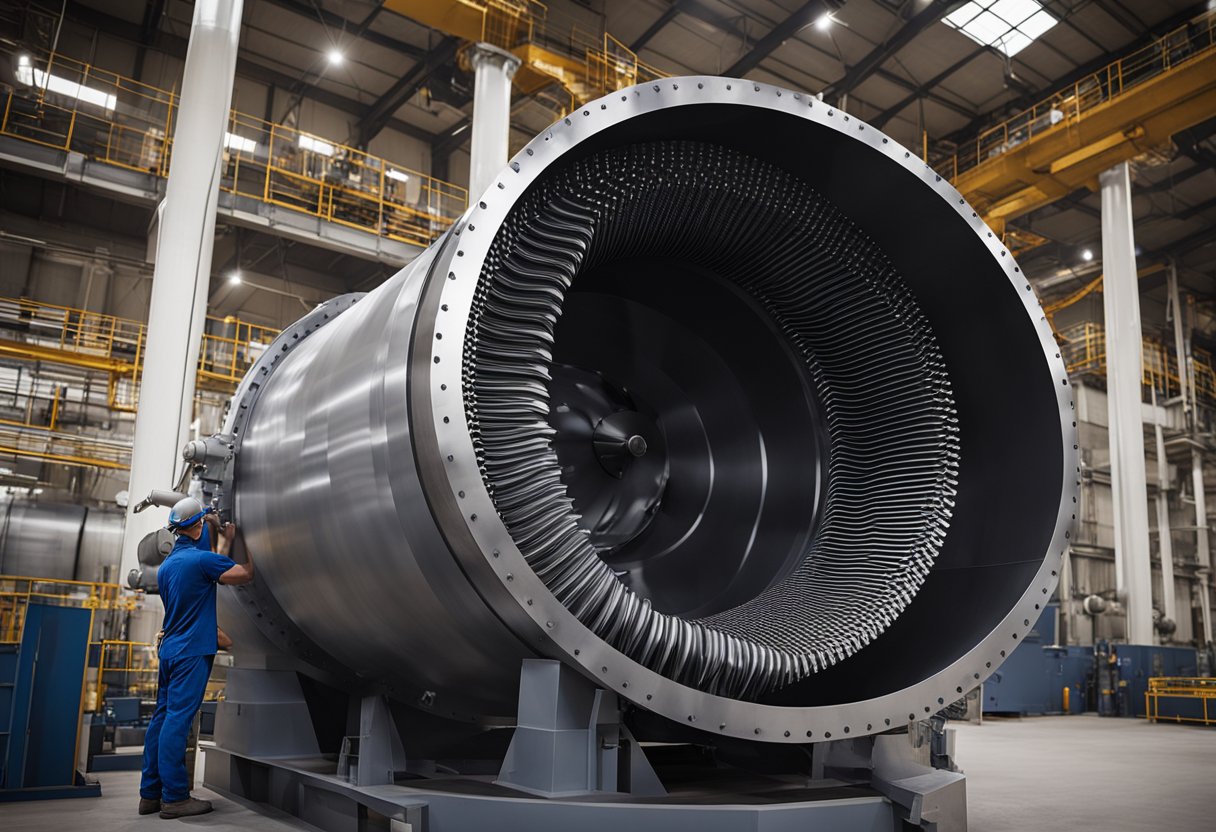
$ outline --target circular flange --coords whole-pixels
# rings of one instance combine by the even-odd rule
[[[529,142],[460,221],[433,265],[434,278],[425,289],[412,349],[411,408],[419,440],[416,446],[427,487],[448,489],[452,498],[432,503],[450,545],[483,597],[521,638],[575,666],[601,686],[678,723],[722,735],[775,742],[809,742],[875,733],[928,716],[986,678],[1031,628],[1056,585],[1060,561],[1070,537],[1079,473],[1072,389],[1052,333],[1033,292],[1008,251],[951,184],[880,131],[809,96],[765,84],[714,77],[680,77],[626,89],[586,105]],[[1059,413],[1062,469],[1059,508],[1042,564],[1013,607],[978,644],[945,667],[900,690],[860,701],[808,707],[770,705],[716,696],[679,684],[629,659],[603,641],[558,602],[528,566],[497,513],[478,466],[463,401],[462,346],[484,260],[497,231],[524,192],[556,161],[613,125],[665,109],[703,104],[726,104],[795,116],[861,143],[895,163],[951,207],[989,252],[1019,297],[1056,384],[1054,390]]]

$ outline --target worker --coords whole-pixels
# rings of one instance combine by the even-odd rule
[[[191,797],[185,764],[186,743],[194,717],[199,710],[217,649],[216,584],[241,585],[254,580],[254,563],[247,553],[245,564],[238,564],[227,556],[236,533],[233,524],[223,526],[214,552],[204,542],[204,519],[209,512],[196,498],[185,498],[176,503],[170,512],[168,529],[177,535],[176,544],[158,571],[158,584],[165,611],[163,634],[159,647],[159,677],[156,709],[146,733],[140,796],[139,815],[159,812],[161,818],[179,818],[211,812],[211,802]]]

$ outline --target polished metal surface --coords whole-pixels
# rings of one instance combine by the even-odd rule
[[[125,517],[117,510],[84,507],[76,505],[5,497],[0,502],[0,574],[99,582],[117,582]]]
[[[0,507],[0,574],[71,580],[75,578],[83,526],[87,510],[83,507],[65,504],[40,502],[6,497]]]
[[[395,695],[448,717],[510,717],[521,660],[538,654],[562,659],[645,710],[710,733],[784,743],[871,733],[924,716],[977,684],[1024,636],[1051,591],[1072,521],[1076,460],[1071,388],[1038,304],[1013,260],[952,187],[880,132],[803,95],[752,82],[701,76],[633,88],[586,106],[530,143],[456,226],[413,264],[325,325],[286,337],[275,365],[256,377],[257,403],[241,404],[233,486],[236,518],[258,560],[258,582],[235,595],[270,641],[307,663],[350,671],[351,684],[382,683]]]
[[[76,570],[76,580],[120,583],[119,568],[125,522],[125,515],[118,510],[90,508],[85,518],[80,541],[80,547]]]

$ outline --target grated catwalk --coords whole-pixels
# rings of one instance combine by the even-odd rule
[[[932,566],[948,528],[958,476],[959,439],[949,378],[932,332],[908,289],[878,247],[814,190],[774,166],[721,147],[692,142],[664,142],[614,149],[582,160],[538,183],[504,222],[484,263],[464,348],[464,386],[470,430],[486,486],[505,525],[535,573],[572,613],[614,648],[672,680],[718,695],[754,700],[855,653],[885,630],[911,601]],[[779,326],[813,378],[830,439],[826,504],[814,541],[795,568],[748,602],[696,621],[661,613],[619,580],[576,523],[576,509],[562,481],[547,416],[555,328],[567,293],[580,273],[621,258],[649,256],[679,259],[711,269],[752,295]]]

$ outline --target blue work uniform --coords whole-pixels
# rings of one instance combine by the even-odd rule
[[[140,794],[142,798],[174,802],[188,798],[190,789],[185,766],[186,744],[195,713],[199,710],[217,649],[216,588],[219,577],[236,564],[232,559],[203,547],[205,538],[195,541],[184,535],[179,535],[175,546],[157,572],[159,590],[165,609],[163,636],[159,650],[159,676],[156,708],[146,733]]]

